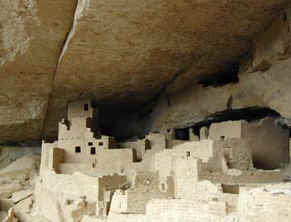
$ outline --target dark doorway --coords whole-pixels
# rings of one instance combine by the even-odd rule
[[[96,148],[95,147],[91,147],[91,153],[90,151],[91,155],[95,155],[96,153]]]
[[[80,146],[76,146],[75,149],[75,153],[81,153],[81,147]]]
[[[189,129],[187,128],[183,129],[175,129],[175,138],[178,140],[189,140]]]

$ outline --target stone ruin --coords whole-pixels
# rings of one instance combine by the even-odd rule
[[[79,101],[68,105],[68,119],[60,122],[59,127],[58,141],[51,143],[42,142],[40,177],[35,186],[34,199],[37,212],[49,221],[58,222],[187,222],[197,221],[202,222],[216,221],[272,221],[272,215],[276,215],[276,221],[290,221],[291,215],[291,188],[282,166],[287,166],[289,162],[289,131],[276,126],[272,118],[263,119],[257,122],[233,121],[214,123],[208,128],[202,127],[199,135],[195,135],[190,128],[189,133],[189,140],[177,140],[173,129],[166,130],[165,133],[150,133],[140,140],[118,143],[112,137],[100,135],[98,127],[91,127],[98,119],[98,110],[92,108],[90,101]]]

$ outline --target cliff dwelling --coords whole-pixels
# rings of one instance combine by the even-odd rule
[[[289,146],[289,130],[278,127],[275,123],[275,119],[270,117],[253,122],[248,122],[244,120],[228,121],[211,124],[209,128],[202,126],[199,136],[191,136],[191,130],[188,131],[188,140],[175,138],[182,133],[171,128],[162,133],[149,133],[142,139],[120,142],[115,141],[112,137],[102,135],[87,127],[86,123],[94,118],[99,119],[95,115],[100,112],[93,109],[90,101],[78,101],[68,104],[67,120],[62,120],[59,124],[58,140],[52,143],[42,142],[40,176],[35,189],[35,204],[40,214],[51,221],[128,221],[158,221],[158,217],[164,217],[166,221],[171,220],[171,213],[164,215],[165,205],[170,207],[165,210],[175,211],[177,217],[187,217],[186,221],[192,221],[199,217],[204,217],[203,221],[208,221],[214,218],[218,221],[233,213],[240,212],[239,200],[246,196],[249,189],[267,184],[282,183],[287,180],[281,167],[288,165],[290,161]],[[203,213],[193,207],[206,201],[211,207]],[[272,204],[280,204],[280,200],[272,200]],[[189,214],[182,214],[186,208]],[[214,202],[210,202],[209,198],[213,198]],[[64,123],[69,122],[70,128]]]

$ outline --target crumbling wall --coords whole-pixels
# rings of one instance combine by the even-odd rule
[[[41,174],[48,169],[49,169],[50,157],[50,153],[53,148],[57,146],[57,145],[56,141],[55,143],[45,143],[43,140],[42,143],[41,157],[40,174]]]
[[[228,168],[232,169],[245,170],[249,170],[253,168],[252,153],[252,151],[247,141],[243,139],[228,139],[221,142],[223,143],[222,147],[223,151],[224,149],[224,155]]]
[[[184,152],[185,156],[187,152],[190,152],[190,156],[201,159],[202,161],[206,163],[212,156],[213,158],[214,152],[213,148],[214,146],[214,141],[210,140],[204,140],[197,142],[198,141],[193,141],[184,143],[175,147],[174,148],[174,149],[170,151],[173,155],[180,155]]]
[[[182,144],[187,142],[187,140],[168,140],[167,138],[166,143],[166,147],[167,149],[171,149],[178,145]]]
[[[283,165],[286,165],[289,161],[289,131],[278,126],[275,118],[266,118],[259,121],[248,122],[244,121],[229,121],[211,124],[210,129],[210,138],[216,140],[226,140],[228,144],[224,144],[225,148],[227,147],[232,148],[233,159],[230,164],[232,165],[238,165],[233,168],[239,168],[243,166],[237,166],[241,163],[250,158],[246,154],[251,153],[253,160],[255,166],[261,169],[272,169],[279,168]],[[242,168],[246,169],[249,167],[246,166]],[[245,147],[245,152],[243,151],[243,147]]]
[[[37,183],[35,189],[35,203],[37,206],[39,214],[43,215],[44,217],[53,221],[60,222],[64,221],[63,215],[61,211],[62,210],[55,196],[56,194],[45,187],[45,185],[40,183]]]
[[[248,148],[253,139],[263,139],[274,129],[274,121],[268,119],[248,125],[245,121],[222,123],[226,125],[220,133],[218,124],[214,127],[212,136],[216,140],[209,140],[207,128],[201,128],[201,141],[197,142],[193,141],[177,145],[171,149],[167,149],[166,137],[159,134],[149,134],[144,141],[150,141],[149,148],[145,142],[141,152],[142,162],[134,163],[133,149],[103,149],[95,150],[89,154],[87,148],[83,153],[81,147],[75,150],[68,146],[78,141],[86,147],[90,147],[87,136],[93,137],[88,128],[83,127],[84,121],[75,117],[70,129],[76,129],[70,138],[61,137],[60,144],[65,145],[64,150],[56,148],[50,149],[48,167],[64,174],[57,174],[53,171],[47,171],[43,173],[36,187],[36,202],[40,210],[39,212],[49,219],[58,222],[79,222],[84,215],[90,215],[113,218],[119,214],[137,214],[133,217],[122,215],[118,220],[126,219],[141,221],[163,221],[168,222],[189,221],[220,221],[228,214],[234,212],[237,208],[237,196],[240,191],[239,184],[252,182],[256,183],[267,180],[275,181],[276,176],[280,175],[280,171],[259,171],[252,168],[252,153]],[[285,142],[285,135],[278,130],[271,138],[281,138]],[[47,200],[52,205],[52,209],[46,209]],[[256,144],[258,146],[269,145],[265,141]],[[47,158],[45,155],[44,159],[46,167]],[[142,214],[146,215],[139,217],[134,217]],[[200,180],[207,179],[212,182]],[[81,128],[76,127],[80,123]],[[85,136],[80,138],[80,134]]]
[[[202,140],[204,141],[196,142],[194,141],[185,143],[177,146],[173,149],[163,151],[159,153],[155,154],[155,162],[154,168],[158,173],[160,178],[165,180],[168,178],[173,178],[174,182],[174,190],[176,198],[191,198],[197,189],[196,185],[200,174],[205,171],[210,172],[223,172],[224,168],[223,143],[220,141]]]
[[[166,136],[164,134],[156,133],[151,133],[146,136],[146,139],[150,141],[150,149],[154,151],[154,152],[158,152],[164,150],[166,147]]]
[[[107,149],[111,146],[112,142],[110,137],[108,136],[103,136],[99,139],[95,139],[92,132],[89,131],[91,130],[87,128],[83,131],[84,130],[73,131],[69,133],[67,138],[63,138],[61,137],[58,142],[58,147],[62,148],[66,151],[65,154],[65,162],[76,163],[87,162],[88,158],[89,158],[95,155],[98,151],[102,150]],[[80,124],[78,127],[82,127]],[[110,147],[113,148],[115,147]]]
[[[96,111],[94,112],[94,110],[92,107],[90,100],[78,100],[80,101],[72,102],[70,103],[68,107],[68,120],[71,121],[75,118],[80,118],[85,119],[89,117],[90,118],[92,118],[94,116],[92,115],[97,113]]]
[[[98,195],[97,210],[96,212],[98,217],[106,217],[111,209],[112,198],[115,191],[117,190],[125,184],[127,183],[127,180],[125,176],[120,176],[116,174],[108,176],[105,176],[98,178],[99,186]]]
[[[239,198],[239,206],[238,211],[240,216],[241,214],[246,220],[247,218],[250,222],[267,221],[265,222],[272,221],[289,222],[291,217],[291,213],[290,208],[291,208],[290,195],[290,184],[279,184],[275,185],[271,185],[260,188],[250,190],[246,190],[242,189]]]
[[[144,171],[142,173],[141,171],[136,173],[132,186],[128,189],[123,192],[119,192],[117,195],[122,199],[126,199],[125,205],[118,208],[115,208],[115,212],[124,213],[142,214],[145,213],[146,207],[149,201],[153,199],[158,198],[166,199],[174,196],[173,193],[173,187],[171,181],[165,180],[160,180],[157,173],[153,173]],[[116,198],[116,201],[118,201],[122,204],[125,201],[120,201],[120,199]]]
[[[149,222],[144,214],[120,214],[113,212],[111,212],[108,217],[107,222]]]
[[[288,163],[289,163],[289,131],[280,127],[276,125],[276,123],[273,118],[267,118],[257,122],[255,122],[248,124],[246,140],[247,140],[248,146],[251,150],[254,164],[255,167],[262,169],[273,169],[280,168]]]
[[[199,162],[198,159],[191,157],[187,157],[185,158],[174,158],[173,169],[174,182],[175,192],[175,198],[182,199],[187,199],[192,198],[193,194],[194,193],[195,193],[197,188],[196,187],[198,180],[198,166]]]
[[[63,163],[59,165],[60,173],[67,174],[73,174],[76,170],[90,176],[101,176],[108,175],[116,173],[122,174],[126,174],[127,171],[131,170],[130,166],[133,164],[133,153],[131,149],[110,149],[106,150],[97,150],[95,155],[89,155],[91,156],[84,155],[78,158],[84,157],[80,163]],[[77,155],[79,154],[74,154]]]
[[[244,131],[245,125],[248,123],[245,121],[226,121],[224,122],[216,123],[212,123],[209,130],[209,138],[214,140],[218,140],[232,138],[243,138]]]
[[[51,148],[49,155],[50,155],[49,158],[49,164],[48,168],[52,170],[55,170],[58,174],[59,170],[59,165],[64,162],[64,157],[65,151],[63,149],[57,148],[53,148],[52,150]]]
[[[135,161],[140,161],[142,160],[145,153],[145,152],[151,148],[150,145],[150,141],[145,139],[140,139],[142,140],[133,141],[123,142],[119,143],[120,148],[129,148],[133,150],[135,154]]]
[[[269,170],[271,171],[264,170],[260,170],[238,171],[231,171],[223,173],[221,172],[213,172],[205,170],[200,170],[199,173],[199,180],[208,180],[216,184],[218,183],[221,184],[254,184],[259,183],[257,184],[268,183],[276,183],[282,181],[283,181],[282,176],[280,170]]]
[[[47,174],[43,174],[41,178],[36,185],[35,192],[35,202],[39,213],[48,219],[55,222],[77,222],[81,220],[82,215],[96,215],[96,206],[98,199],[99,184],[96,178],[86,176],[81,174],[67,175],[62,175],[49,173]]]
[[[179,199],[171,200],[163,200],[157,199],[151,201],[147,207],[147,221],[156,222],[181,222],[179,221],[188,222],[198,221],[201,222],[216,222],[221,220],[226,214],[226,209],[225,202],[216,200],[209,201],[189,200],[177,200]]]

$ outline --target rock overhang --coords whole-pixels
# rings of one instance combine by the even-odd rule
[[[9,52],[4,50],[4,58],[1,53],[2,71],[5,93],[2,97],[16,107],[29,107],[31,102],[36,100],[43,104],[39,110],[37,117],[20,118],[20,122],[14,117],[17,112],[20,117],[24,111],[16,108],[9,117],[3,112],[3,118],[11,119],[11,123],[2,126],[8,137],[15,138],[13,128],[8,128],[12,125],[21,128],[26,124],[20,124],[21,121],[29,125],[29,121],[35,121],[39,124],[29,134],[35,139],[39,139],[42,134],[54,135],[56,131],[54,127],[64,114],[65,107],[67,102],[84,97],[92,96],[104,104],[122,104],[126,106],[133,103],[132,110],[157,96],[167,88],[176,91],[191,83],[196,82],[202,76],[219,72],[249,50],[250,42],[254,35],[264,29],[281,10],[288,4],[287,0],[258,1],[248,0],[243,2],[233,1],[172,1],[164,0],[141,2],[127,1],[121,0],[117,2],[106,1],[98,2],[88,0],[45,4],[35,0],[29,0],[23,5],[5,1],[3,9],[7,15],[1,23],[0,29],[4,30],[0,43],[0,48],[5,47],[4,41],[9,33],[13,36],[8,30],[17,30],[24,40],[18,38],[13,41],[15,50]],[[15,55],[13,62],[2,60],[15,51]],[[16,22],[12,25],[7,21],[11,16],[16,21],[22,20],[21,24]],[[29,137],[24,132],[22,137],[12,140],[25,140]],[[30,43],[28,47],[24,47],[27,42],[28,38]],[[3,103],[3,110],[8,107]],[[6,81],[8,73],[10,81]]]

